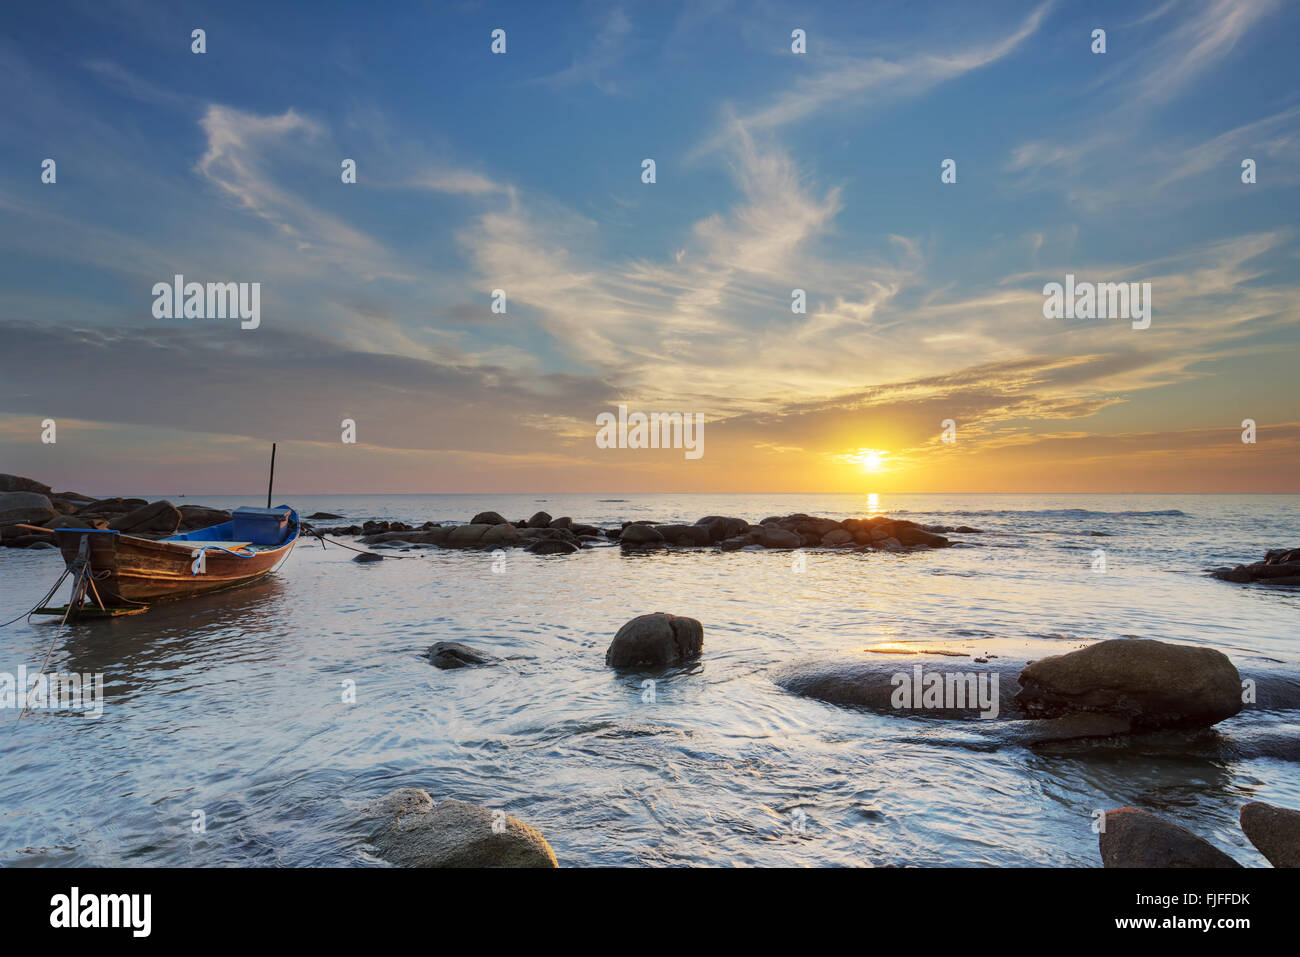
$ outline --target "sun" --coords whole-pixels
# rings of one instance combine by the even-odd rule
[[[885,471],[885,462],[889,455],[888,451],[871,449],[862,449],[847,458],[857,463],[864,472],[873,473]]]

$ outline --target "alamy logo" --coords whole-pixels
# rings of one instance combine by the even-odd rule
[[[948,709],[971,710],[980,708],[980,718],[996,718],[999,711],[999,675],[995,673],[944,673],[936,672],[924,673],[921,665],[915,665],[911,675],[901,671],[891,676],[891,683],[895,688],[891,696],[891,705],[896,709],[905,710],[920,709],[931,710]]]
[[[1052,282],[1043,287],[1044,302],[1043,316],[1050,319],[1077,319],[1107,318],[1132,320],[1132,329],[1145,330],[1151,323],[1151,282],[1109,283],[1076,282],[1074,274],[1067,274],[1064,284]]]
[[[703,437],[704,417],[702,413],[628,413],[628,406],[619,404],[617,416],[611,412],[600,412],[596,418],[597,432],[596,443],[599,448],[642,449],[676,448],[685,450],[685,459],[699,459],[703,454]]]
[[[257,329],[260,324],[260,282],[186,283],[182,274],[176,274],[172,283],[160,282],[153,285],[152,294],[155,298],[152,311],[155,318],[219,319],[239,318],[241,329]]]
[[[56,894],[51,899],[50,926],[56,928],[130,928],[136,938],[148,937],[151,932],[151,894],[81,894],[78,887],[73,886],[69,894]]]
[[[97,718],[103,715],[103,673],[87,674],[64,672],[47,675],[39,672],[31,682],[26,665],[19,665],[16,675],[0,671],[0,708],[36,710],[60,710],[81,711],[84,717]]]

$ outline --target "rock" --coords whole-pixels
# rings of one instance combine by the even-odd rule
[[[678,524],[680,525],[660,525],[654,527],[668,544],[683,546],[706,546],[711,543],[709,530],[703,526]]]
[[[319,511],[307,516],[307,520],[336,520],[344,517],[337,514]],[[183,514],[187,506],[182,506],[181,510]]]
[[[549,527],[553,518],[545,511],[538,511],[526,521],[529,528],[544,528]]]
[[[469,524],[460,526],[453,526],[445,541],[446,545],[450,547],[468,547],[479,545],[481,540],[488,530],[499,526],[483,524]]]
[[[35,541],[27,546],[29,550],[46,550],[55,549],[57,546],[53,542],[41,540],[42,541]]]
[[[415,532],[404,532],[396,531],[367,535],[360,540],[362,544],[376,544],[384,542],[401,540],[411,544],[439,545],[444,544],[454,526],[439,526],[427,531]],[[349,530],[348,534],[356,534],[356,532]]]
[[[1025,717],[1016,703],[1018,664],[1007,662],[976,667],[969,658],[924,654],[870,654],[859,657],[803,660],[778,668],[772,675],[773,682],[791,693],[833,704],[904,716],[942,717],[962,720],[982,718],[1013,719]],[[961,675],[973,674],[976,679],[974,699],[969,696],[970,682],[961,679],[965,707],[927,706],[924,698],[907,701],[899,692],[904,685],[914,691],[917,684],[915,670],[921,667],[921,689],[929,674],[952,675],[954,693]],[[979,705],[980,676],[987,706]],[[895,681],[895,675],[907,676],[907,682]],[[993,684],[994,675],[997,679],[996,690]],[[954,694],[951,704],[958,704]]]
[[[821,544],[825,546],[838,546],[853,543],[854,539],[854,533],[841,527],[830,531],[821,537]]]
[[[1249,840],[1274,867],[1300,868],[1300,811],[1278,807],[1261,802],[1250,802],[1242,807],[1240,814],[1241,827]]]
[[[224,523],[231,520],[232,516],[230,512],[221,510],[192,505],[183,505],[178,508],[181,515],[179,530],[188,531],[205,528]]]
[[[113,497],[115,498],[102,499],[81,508],[77,514],[81,517],[86,517],[90,515],[106,516],[123,515],[149,504],[143,499]]]
[[[366,563],[380,561],[384,560],[382,556],[372,552],[365,552],[356,555],[351,561],[358,563]]]
[[[903,548],[902,544],[898,539],[891,537],[887,537],[882,540],[876,540],[872,543],[875,548],[888,551],[901,551]]]
[[[1239,565],[1232,568],[1225,567],[1213,569],[1211,573],[1215,578],[1236,583],[1248,583],[1258,581],[1264,581],[1271,585],[1293,585],[1300,584],[1300,549],[1275,549],[1267,551],[1262,561],[1247,565]]]
[[[568,554],[579,551],[580,547],[570,542],[558,539],[539,539],[526,546],[525,550],[531,553],[544,555],[551,554]]]
[[[435,643],[425,654],[432,664],[439,669],[448,670],[470,666],[494,663],[499,659],[458,642],[444,642]]]
[[[898,541],[904,545],[924,545],[936,548],[947,547],[951,545],[950,540],[941,535],[931,533],[917,526],[910,524],[896,523],[895,528]]]
[[[647,546],[664,544],[664,537],[660,532],[651,526],[640,524],[630,524],[623,529],[619,536],[620,544],[632,546]]]
[[[146,505],[109,521],[109,528],[129,534],[140,535],[156,534],[163,535],[173,534],[180,525],[182,513],[169,502],[164,500]]]
[[[746,520],[738,518],[721,516],[707,516],[697,520],[695,524],[706,528],[709,534],[710,543],[720,542],[740,536],[748,532],[750,525]]]
[[[400,789],[365,808],[369,816],[384,820],[384,827],[372,840],[380,857],[394,865],[408,867],[533,867],[554,868],[558,866],[554,853],[540,831],[508,815],[461,801],[449,800],[435,804],[427,793],[419,789]]]
[[[579,537],[604,537],[604,530],[596,526],[585,524],[574,524],[568,529],[574,534]]]
[[[60,515],[45,523],[45,527],[52,528],[95,528],[102,529],[107,528],[107,521],[103,519],[88,519],[72,515]]]
[[[93,497],[74,491],[62,491],[53,493],[50,497],[53,499],[58,499],[71,502],[80,508],[99,501]]]
[[[1124,807],[1104,812],[1104,828],[1099,835],[1099,844],[1103,865],[1108,868],[1235,868],[1241,865],[1214,846],[1185,828],[1151,813],[1134,807]]]
[[[470,524],[499,525],[509,524],[505,518],[495,511],[486,511],[477,514],[471,519]]]
[[[637,617],[623,625],[616,634],[606,653],[606,664],[615,668],[636,667],[659,667],[679,664],[698,658],[702,651],[703,635],[701,623],[695,619],[663,613],[654,613]]]
[[[553,518],[548,527],[562,529],[569,529],[573,526],[573,521],[571,517]]]
[[[29,478],[0,472],[0,493],[23,492],[31,492],[50,497],[51,491],[50,487]]]
[[[511,523],[489,524],[479,540],[480,545],[486,547],[506,546],[517,544],[519,537],[518,531]]]
[[[1075,712],[1105,713],[1130,718],[1136,731],[1172,727],[1207,726],[1241,711],[1241,677],[1227,657],[1214,649],[1166,643],[1150,639],[1119,639],[1104,641],[1081,650],[1032,661],[1020,675],[1021,690],[1016,701],[1031,717],[1052,717]]]
[[[803,544],[802,537],[797,533],[783,529],[772,524],[762,525],[760,544],[766,548],[800,548]]]
[[[29,491],[0,492],[0,521],[25,523],[35,525],[41,525],[55,517],[56,512],[49,498],[45,494]]]
[[[1246,570],[1244,566],[1237,566],[1234,568],[1220,568],[1213,570],[1211,574],[1215,577],[1219,579],[1236,583],[1249,583],[1253,580],[1250,575]]]

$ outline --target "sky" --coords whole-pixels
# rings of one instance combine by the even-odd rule
[[[89,494],[257,494],[271,443],[278,442],[277,487],[290,492],[1300,492],[1300,243],[1300,7],[1277,0],[814,3],[152,3],[100,0],[10,7],[0,46],[0,469]],[[1093,283],[1150,283],[1150,327],[1119,318],[1046,318],[1044,286],[1070,276]],[[703,415],[703,451],[598,447],[597,416],[618,409]],[[154,285],[184,281],[260,283],[259,325],[228,318],[157,318]]]

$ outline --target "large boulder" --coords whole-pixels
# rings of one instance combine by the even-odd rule
[[[606,664],[615,668],[638,667],[657,667],[677,665],[698,658],[702,651],[703,635],[701,623],[696,619],[663,613],[654,613],[637,617],[623,625],[616,634],[606,653]]]
[[[360,540],[362,544],[376,544],[392,541],[403,541],[413,544],[424,544],[441,545],[445,543],[452,530],[455,526],[437,526],[427,530],[415,532],[392,531],[366,535]]]
[[[0,473],[0,493],[19,492],[32,492],[48,496],[51,494],[51,488],[30,478],[4,473]]]
[[[1152,813],[1132,807],[1104,811],[1103,828],[1099,834],[1099,846],[1103,864],[1106,868],[1234,868],[1242,866],[1213,845],[1181,826],[1163,819]]]
[[[1130,718],[1135,730],[1177,727],[1207,726],[1238,713],[1242,706],[1241,678],[1228,657],[1214,649],[1166,643],[1150,639],[1112,639],[1084,649],[1031,662],[1020,674],[1021,691],[1015,700],[1030,717],[1050,717],[1079,712],[1101,713]]]
[[[114,497],[115,498],[101,499],[83,507],[77,512],[82,518],[91,515],[106,517],[125,514],[149,504],[143,499]]]
[[[163,500],[148,504],[111,520],[108,528],[129,534],[138,535],[169,535],[175,532],[181,523],[182,515],[170,502]]]
[[[405,867],[492,868],[554,868],[558,866],[554,853],[538,830],[504,813],[455,800],[436,803],[423,789],[405,788],[388,795],[363,809],[366,815],[381,822],[381,828],[372,840],[380,857],[395,865]]]
[[[544,528],[549,527],[553,517],[544,511],[538,511],[526,521],[529,528]]]
[[[107,521],[103,519],[93,518],[88,519],[73,515],[60,515],[45,523],[45,527],[53,529],[62,528],[80,528],[84,529],[95,528],[102,529],[107,528]]]
[[[496,523],[489,524],[479,540],[480,545],[486,547],[492,547],[507,546],[517,544],[519,540],[518,530],[511,523]]]
[[[470,524],[459,526],[453,526],[444,543],[450,547],[473,547],[481,544],[481,540],[489,530],[500,526],[482,524]]]
[[[493,511],[487,511],[476,514],[471,520],[471,524],[501,525],[508,524],[507,520],[497,512]]]
[[[658,530],[651,526],[642,524],[630,524],[625,527],[618,537],[620,544],[631,546],[645,546],[662,545],[665,541],[663,536]]]
[[[47,521],[55,517],[56,512],[49,498],[44,494],[31,491],[0,492],[0,521],[9,522],[18,522],[35,525],[42,525]]]
[[[1277,807],[1261,802],[1250,802],[1242,807],[1240,814],[1241,827],[1249,840],[1274,867],[1300,868],[1300,811]]]
[[[747,532],[751,526],[746,520],[734,517],[718,516],[706,516],[697,520],[695,524],[706,528],[711,542],[719,542],[737,537]]]
[[[686,546],[706,546],[710,544],[710,534],[707,528],[697,525],[676,524],[654,526],[667,544]]]
[[[178,508],[181,515],[180,530],[189,531],[211,527],[231,520],[232,516],[230,512],[223,510],[194,505],[183,505]]]
[[[761,526],[761,540],[757,543],[766,548],[800,548],[803,544],[803,538],[799,533],[780,528],[774,524],[766,524]]]
[[[1025,717],[1013,700],[1019,688],[1016,682],[1018,666],[1011,662],[974,662],[970,657],[932,654],[889,654],[869,653],[860,657],[800,660],[778,668],[771,677],[775,683],[791,693],[833,704],[904,716],[941,717],[955,719],[1012,719]],[[945,692],[937,698],[924,695],[933,675],[939,675]]]

